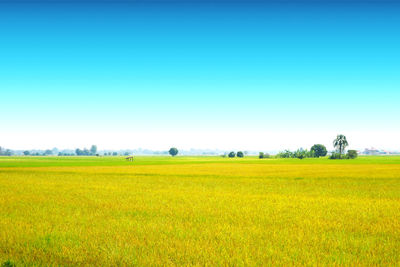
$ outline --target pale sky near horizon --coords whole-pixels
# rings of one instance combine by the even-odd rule
[[[260,150],[260,151],[307,148],[316,143],[321,143],[332,149],[332,141],[337,134],[346,134],[351,148],[358,149],[369,147],[391,150],[400,150],[400,106],[400,4],[395,1],[222,1],[121,1],[117,3],[109,1],[32,1],[0,1],[0,146],[13,149],[32,149],[89,147],[94,143],[101,149],[146,148],[164,150],[172,146],[184,149]]]

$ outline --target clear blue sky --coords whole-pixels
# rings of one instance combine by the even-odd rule
[[[200,148],[282,149],[308,146],[314,142],[322,142],[329,146],[336,133],[349,134],[357,148],[368,146],[379,146],[390,149],[400,149],[400,109],[400,5],[394,1],[198,1],[93,1],[0,1],[0,89],[1,106],[0,145],[13,148],[54,147],[74,147],[95,142],[102,148],[134,147],[167,148],[171,145]]]

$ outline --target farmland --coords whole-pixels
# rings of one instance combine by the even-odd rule
[[[0,157],[0,265],[8,261],[17,265],[47,266],[52,265],[137,265],[141,266],[158,265],[383,265],[400,265],[400,156],[360,157],[354,160],[302,159],[276,159],[204,157],[136,157],[132,163],[120,157]]]

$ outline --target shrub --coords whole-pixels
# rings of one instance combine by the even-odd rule
[[[260,152],[259,153],[259,158],[261,159],[266,158],[270,158],[270,155],[268,153]]]
[[[311,151],[305,150],[301,148],[299,149],[294,152],[293,151],[292,157],[300,159],[306,158],[310,158],[314,157],[314,151]]]
[[[348,150],[347,155],[346,155],[349,159],[353,159],[357,158],[358,154],[356,150]]]
[[[238,151],[237,153],[237,157],[243,158],[244,157],[244,153],[242,151]]]
[[[228,155],[228,157],[233,158],[234,158],[236,154],[234,153],[236,152],[231,151]]]
[[[277,155],[278,158],[291,158],[293,157],[293,153],[291,152],[292,151],[286,150],[282,152],[279,152]]]
[[[341,154],[339,153],[333,152],[329,157],[329,159],[342,159],[343,158]]]
[[[306,157],[307,153],[308,152],[302,149],[299,149],[293,153],[293,155],[295,158],[302,159]]]

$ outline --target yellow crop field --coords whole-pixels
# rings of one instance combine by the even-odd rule
[[[119,157],[2,157],[0,162],[0,265],[14,264],[18,266],[57,266],[61,265],[98,266],[130,266],[233,265],[237,266],[274,265],[320,265],[395,266],[400,264],[400,157],[361,157],[355,160],[303,159],[275,159],[203,157],[138,157],[131,163]]]

